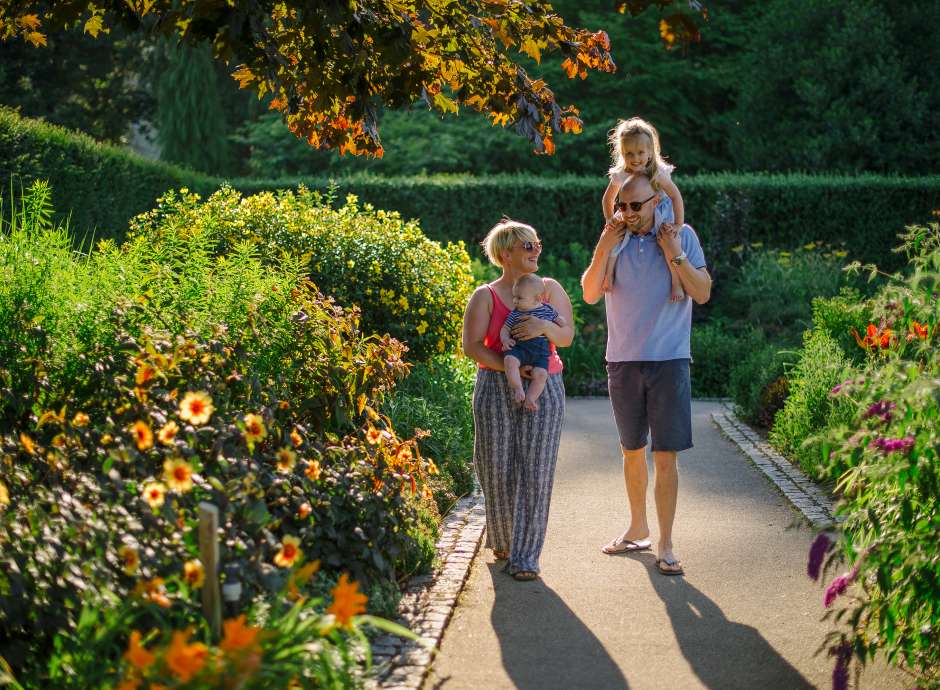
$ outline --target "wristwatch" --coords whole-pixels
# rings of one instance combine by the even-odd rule
[[[682,251],[681,253],[670,260],[673,265],[679,266],[688,258],[686,252]]]

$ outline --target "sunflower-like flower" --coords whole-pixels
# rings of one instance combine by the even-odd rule
[[[181,493],[185,493],[191,490],[193,486],[192,477],[193,471],[191,466],[187,461],[182,458],[178,458],[169,459],[164,462],[164,480],[171,490]]]
[[[153,433],[148,424],[141,420],[137,420],[131,427],[131,432],[139,451],[145,451],[153,446]]]
[[[379,443],[382,438],[382,432],[375,428],[370,426],[366,434],[366,438],[367,442],[374,445]]]
[[[333,602],[327,610],[328,613],[333,614],[340,626],[347,627],[351,624],[353,616],[366,612],[367,596],[359,592],[357,582],[348,580],[348,575],[343,572],[336,587],[332,590]]]
[[[118,554],[121,561],[124,572],[128,575],[134,575],[139,570],[140,562],[138,550],[128,545],[124,545],[118,550]]]
[[[244,435],[247,443],[252,444],[264,439],[267,435],[267,431],[262,418],[260,415],[250,413],[245,415],[244,420]]]
[[[170,420],[159,430],[157,436],[160,443],[167,446],[172,445],[176,435],[179,431],[179,427],[175,421]]]
[[[179,414],[182,419],[189,422],[195,426],[200,426],[206,424],[214,411],[214,406],[211,398],[206,392],[193,392],[191,391],[186,393],[180,404]]]
[[[291,441],[295,447],[299,447],[303,442],[303,438],[297,429],[291,430],[290,437]]]
[[[167,487],[162,482],[149,482],[144,487],[142,493],[143,499],[149,504],[151,508],[155,510],[159,508],[164,504]]]
[[[296,462],[296,453],[286,445],[277,451],[276,456],[276,464],[278,473],[288,474],[292,471]]]
[[[305,475],[312,481],[317,481],[320,476],[321,472],[321,467],[319,461],[315,460],[309,460],[304,471]]]
[[[205,572],[201,561],[196,558],[185,563],[183,567],[183,577],[185,582],[192,588],[198,588],[203,585],[205,578]]]
[[[136,386],[142,386],[150,382],[155,377],[157,372],[156,369],[147,363],[141,363],[138,368],[135,376]]]
[[[275,564],[283,568],[290,568],[302,555],[302,551],[300,548],[300,539],[291,535],[285,535],[282,540],[281,547],[274,559]]]
[[[72,425],[76,427],[82,427],[87,426],[90,422],[90,418],[86,413],[79,411],[73,417],[72,421]]]

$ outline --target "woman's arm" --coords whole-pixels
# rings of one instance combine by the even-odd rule
[[[558,313],[566,325],[561,325],[554,322],[529,316],[522,317],[512,330],[512,337],[517,340],[526,340],[543,335],[558,347],[567,347],[571,345],[574,336],[573,315],[573,309],[569,298],[563,287],[556,280],[549,278],[544,278],[548,302]]]
[[[504,370],[503,360],[501,356],[484,345],[483,341],[487,331],[492,310],[492,297],[487,286],[481,286],[474,292],[469,301],[464,316],[464,324],[462,336],[462,348],[465,355],[488,368],[500,371]]]
[[[677,228],[681,228],[684,223],[684,204],[683,199],[679,190],[669,175],[659,175],[659,183],[662,190],[672,201],[674,212],[674,224]]]

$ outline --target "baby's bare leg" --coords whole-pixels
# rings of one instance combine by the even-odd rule
[[[678,302],[683,300],[687,297],[678,274],[678,269],[672,262],[666,259],[668,268],[669,268],[671,280],[670,301],[673,302]]]
[[[513,398],[516,403],[522,403],[525,399],[525,393],[522,382],[520,372],[520,360],[511,354],[504,357],[504,363],[505,373],[509,383],[513,391]]]
[[[527,410],[534,411],[538,409],[537,401],[544,389],[547,383],[548,373],[546,369],[539,367],[532,368],[532,378],[525,396],[525,407]]]

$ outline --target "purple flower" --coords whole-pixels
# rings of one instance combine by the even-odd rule
[[[884,422],[886,423],[890,421],[892,416],[890,411],[896,408],[896,404],[892,402],[884,400],[881,400],[869,406],[862,418],[878,417]]]
[[[831,582],[824,595],[824,604],[826,608],[830,608],[835,599],[846,591],[847,587],[856,579],[859,569],[859,565],[857,562],[850,572],[846,573],[837,577]]]
[[[872,441],[872,445],[880,449],[885,453],[898,452],[905,454],[909,453],[915,444],[916,440],[913,436],[909,435],[905,437],[896,439],[884,437],[877,438]]]
[[[832,546],[833,542],[826,533],[822,532],[817,535],[810,548],[807,569],[808,576],[815,581],[819,578],[822,563],[825,556]]]

